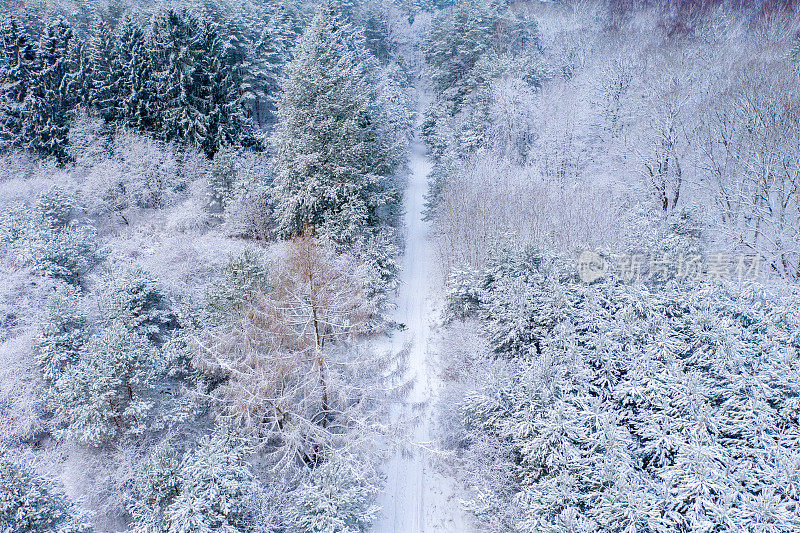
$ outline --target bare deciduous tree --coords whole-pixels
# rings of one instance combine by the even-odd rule
[[[369,333],[375,310],[365,295],[359,268],[349,256],[336,254],[330,247],[305,234],[289,242],[284,259],[272,266],[267,290],[254,292],[242,304],[239,312],[222,326],[209,331],[198,341],[197,367],[222,382],[212,393],[221,405],[221,416],[250,431],[276,452],[280,461],[297,459],[307,464],[316,464],[332,436],[351,423],[345,411],[352,407],[351,400],[361,394],[350,388],[344,394],[334,387],[345,385],[348,363],[359,364],[364,368],[377,362],[367,360],[352,343],[358,335]]]

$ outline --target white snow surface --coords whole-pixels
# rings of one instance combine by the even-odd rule
[[[414,384],[404,404],[396,406],[393,414],[396,420],[413,420],[406,440],[385,466],[386,486],[378,501],[383,511],[372,530],[376,533],[465,532],[471,530],[455,494],[454,482],[437,471],[436,464],[440,457],[432,440],[432,431],[435,421],[434,406],[439,388],[438,365],[431,357],[429,346],[432,312],[431,278],[433,273],[432,254],[428,239],[428,224],[423,219],[424,198],[427,188],[427,176],[432,169],[423,144],[418,140],[411,145],[409,181],[405,193],[405,254],[401,264],[400,283],[394,320],[405,325],[406,329],[395,333],[391,339],[392,347],[397,354],[404,346],[409,348],[407,377]]]

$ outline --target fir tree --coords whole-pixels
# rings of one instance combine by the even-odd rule
[[[139,268],[134,268],[112,278],[108,282],[100,303],[103,314],[103,321],[110,325],[115,321],[120,321],[127,327],[138,334],[146,336],[153,343],[160,344],[164,341],[167,332],[175,326],[176,319],[169,307],[167,299],[162,292],[155,278],[147,272]]]
[[[397,205],[398,194],[391,179],[399,161],[399,154],[380,100],[372,72],[377,67],[375,59],[368,53],[361,33],[328,6],[315,17],[301,39],[296,50],[297,57],[289,64],[283,94],[278,106],[279,123],[274,138],[277,173],[275,184],[276,217],[280,232],[285,236],[295,235],[306,225],[311,225],[340,242],[354,242],[366,228],[378,226],[381,221],[380,211]]]
[[[77,102],[73,82],[75,71],[70,51],[73,34],[72,30],[66,22],[59,20],[48,26],[40,42],[33,82],[23,103],[21,142],[25,147],[45,155],[52,155],[61,163],[67,160],[66,146],[68,141],[69,125]]]
[[[13,16],[4,21],[2,31],[3,35],[0,44],[0,141],[4,147],[20,143],[23,125],[23,105],[33,82],[33,75],[36,68],[36,49],[29,40],[28,34]]]
[[[224,429],[202,439],[194,452],[183,460],[180,471],[180,490],[165,514],[172,533],[191,533],[197,531],[249,531],[253,529],[254,508],[252,499],[255,494],[255,486],[252,475],[245,461],[244,449],[232,434]]]
[[[284,73],[285,66],[292,57],[292,51],[303,30],[303,20],[300,14],[291,4],[281,1],[270,4],[266,17],[266,24],[259,20],[259,35],[254,41],[254,63],[246,78],[247,87],[251,88],[245,93],[253,102],[256,121],[261,124],[275,120],[277,102],[280,92],[280,81]],[[262,105],[266,110],[266,114],[262,117]]]
[[[200,112],[203,96],[203,73],[198,64],[203,50],[198,19],[186,13],[171,10],[163,15],[154,19],[150,46],[151,52],[158,62],[158,67],[153,74],[153,86],[158,110],[155,119],[159,135],[165,140],[182,140],[198,146],[206,134],[207,128],[206,117]]]
[[[207,126],[205,136],[198,144],[209,157],[224,147],[237,144],[251,144],[255,141],[250,131],[250,125],[245,116],[241,93],[242,89],[242,66],[245,61],[244,53],[236,47],[232,35],[224,32],[222,27],[211,21],[205,20],[201,26],[203,51],[200,57],[200,63],[204,71],[204,82],[207,86],[207,95],[204,99],[202,111],[207,117]]]

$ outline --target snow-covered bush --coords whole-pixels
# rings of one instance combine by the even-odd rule
[[[82,295],[80,290],[72,285],[64,284],[57,284],[45,307],[44,314],[40,322],[40,331],[37,340],[37,362],[46,381],[54,384],[68,367],[78,362],[83,348],[89,336],[89,326],[86,314],[82,307]]]
[[[155,140],[132,132],[121,130],[114,136],[111,157],[99,161],[88,169],[84,188],[93,200],[92,211],[103,212],[116,212],[122,214],[129,208],[161,208],[173,205],[181,198],[190,181],[198,176],[193,174],[203,168],[195,161],[200,157],[191,151],[182,150],[174,145]]]
[[[0,531],[12,533],[91,533],[92,528],[89,524],[88,514],[77,507],[51,482],[37,475],[30,466],[0,457]]]
[[[65,227],[71,221],[76,201],[73,195],[55,185],[40,195],[33,209],[42,217],[44,222],[54,228]]]
[[[386,226],[377,231],[369,232],[360,237],[352,252],[365,267],[365,287],[370,298],[376,298],[380,305],[383,301],[397,286],[397,276],[399,268],[397,264],[397,258],[399,254],[396,233],[393,228]]]
[[[257,486],[245,461],[245,452],[241,443],[226,429],[222,429],[201,439],[196,448],[179,460],[174,452],[167,448],[157,449],[137,477],[130,508],[134,521],[132,531],[139,533],[193,533],[199,531],[221,531],[243,533],[255,529]]]
[[[253,299],[258,291],[265,291],[268,287],[267,269],[262,258],[252,250],[245,250],[242,254],[230,257],[223,269],[221,279],[215,280],[208,289],[206,296],[206,308],[210,315],[218,321],[223,321],[229,319],[239,312],[244,304]]]
[[[269,239],[273,234],[270,204],[270,195],[267,187],[264,183],[257,182],[248,184],[241,184],[237,189],[226,211],[224,224],[222,229],[228,235],[234,237],[240,237],[265,241]]]
[[[100,300],[100,307],[102,311],[102,320],[109,325],[117,320],[133,331],[148,338],[151,342],[162,343],[168,330],[176,326],[176,320],[167,300],[154,276],[140,268],[134,268],[112,276],[105,285]]]
[[[13,260],[20,265],[29,267],[35,272],[75,284],[101,260],[102,255],[93,228],[70,219],[73,208],[71,197],[58,188],[54,188],[42,195],[32,208],[19,203],[3,213],[0,223],[0,244],[5,245],[7,252],[13,254]]]
[[[233,198],[235,186],[238,178],[237,173],[236,154],[229,149],[222,149],[215,154],[211,163],[207,176],[210,199],[210,206],[213,210],[222,211],[226,208]]]
[[[376,476],[370,474],[367,465],[360,464],[357,457],[349,456],[336,457],[312,470],[307,480],[295,490],[293,495],[294,505],[290,517],[293,531],[308,533],[363,533],[369,530],[380,509],[373,503],[380,488],[376,485]]]
[[[179,492],[181,484],[179,458],[172,448],[162,445],[152,451],[145,463],[136,476],[132,494],[129,503],[129,507],[133,520],[133,532],[149,533],[164,532],[170,531],[166,515],[169,506],[173,503]]]
[[[70,225],[63,228],[51,228],[37,223],[22,244],[21,253],[25,264],[32,267],[34,271],[75,284],[102,259],[94,229],[87,226]]]
[[[235,167],[236,171],[235,180],[226,194],[224,201],[225,208],[223,230],[229,236],[261,240],[267,240],[273,234],[272,213],[272,205],[269,188],[272,170],[270,166],[268,157],[259,153],[242,151],[236,154]]]
[[[94,165],[106,159],[110,146],[111,137],[108,125],[101,119],[88,110],[79,109],[70,127],[68,135],[69,142],[67,148],[67,154],[78,168],[90,168]]]
[[[454,319],[464,318],[472,313],[476,312],[480,307],[482,290],[481,286],[482,278],[480,271],[467,267],[455,269],[451,273],[447,285],[447,292],[445,296],[445,303],[444,316],[448,319]]]
[[[131,330],[120,321],[114,321],[87,342],[76,363],[67,367],[54,386],[53,392],[54,408],[58,417],[66,426],[62,433],[66,437],[87,444],[98,445],[108,441],[121,434],[141,432],[146,428],[146,417],[152,405],[150,397],[155,376],[154,349],[145,337]]]

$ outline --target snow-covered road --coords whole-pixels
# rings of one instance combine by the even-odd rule
[[[430,360],[429,343],[431,312],[430,282],[432,271],[432,255],[428,240],[428,225],[423,219],[424,198],[427,188],[427,176],[431,169],[423,144],[417,140],[412,146],[410,161],[410,175],[404,199],[405,207],[406,250],[401,264],[400,283],[395,320],[406,325],[406,329],[395,333],[392,339],[393,348],[398,351],[408,344],[408,379],[413,381],[413,387],[404,405],[397,407],[394,414],[400,418],[415,420],[405,446],[407,453],[396,453],[386,466],[387,485],[379,500],[383,514],[373,528],[376,533],[411,533],[427,531],[458,532],[468,531],[457,501],[453,494],[453,483],[436,471],[432,455],[431,431],[433,422],[433,405],[439,387],[435,362]]]

